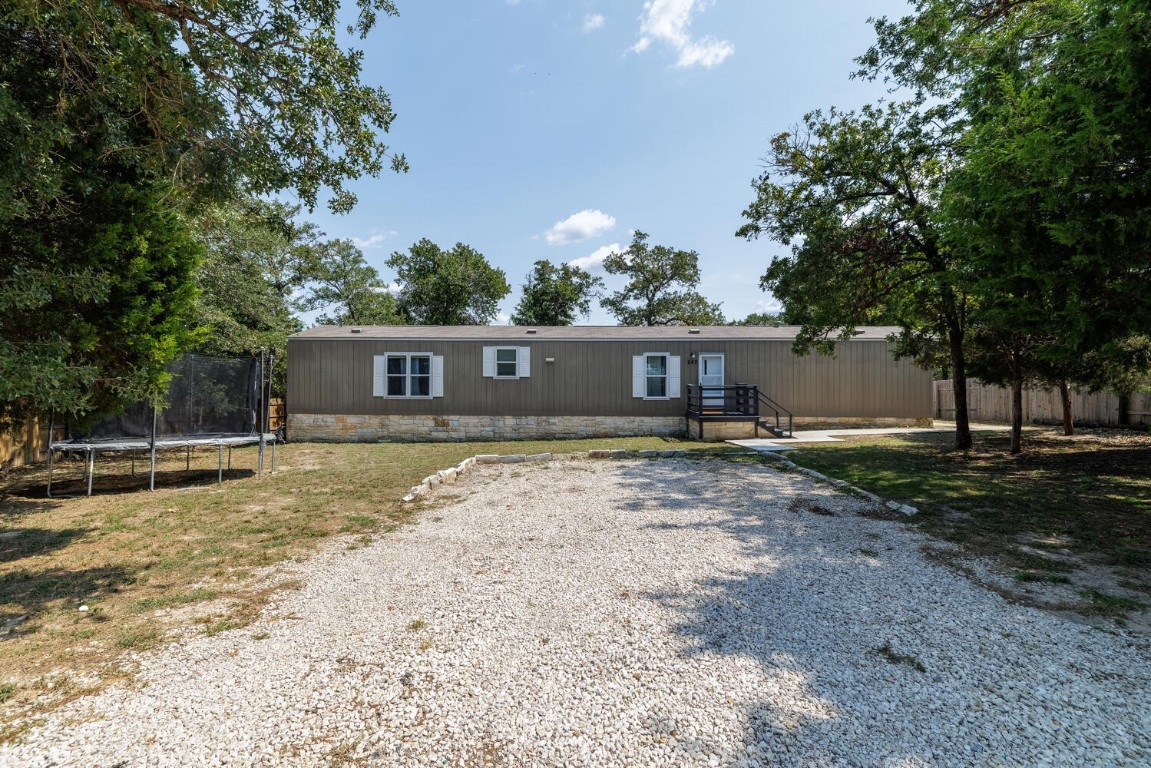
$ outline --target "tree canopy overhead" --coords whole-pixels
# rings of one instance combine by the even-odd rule
[[[345,182],[383,169],[406,170],[406,161],[381,141],[395,117],[386,92],[360,81],[362,55],[338,38],[340,3],[321,0],[262,2],[258,0],[15,0],[0,5],[0,315],[0,416],[49,409],[77,416],[115,408],[118,402],[143,397],[163,387],[166,364],[180,352],[204,341],[196,322],[236,336],[220,343],[240,343],[247,332],[232,321],[265,323],[242,312],[222,293],[196,305],[194,286],[234,288],[235,279],[258,279],[252,264],[226,264],[213,258],[198,271],[201,248],[190,222],[246,196],[294,191],[309,209],[325,198],[334,211],[346,211],[355,201]],[[358,14],[348,32],[363,37],[381,15],[397,12],[391,0],[357,0]]]
[[[962,449],[971,446],[966,414],[964,340],[967,310],[961,251],[946,246],[936,210],[949,165],[947,142],[935,125],[933,111],[919,111],[914,104],[901,103],[866,107],[856,112],[812,112],[795,130],[779,134],[772,140],[766,170],[754,181],[757,198],[743,213],[748,221],[736,234],[750,238],[766,235],[793,248],[790,255],[774,259],[760,283],[783,303],[787,316],[803,325],[794,345],[799,353],[815,348],[830,353],[835,338],[851,338],[856,325],[893,321],[905,327],[900,351],[923,359],[936,350],[927,339],[944,338],[956,384],[957,414],[956,445]]]
[[[1138,364],[1139,333],[1151,322],[1151,176],[1151,16],[1142,0],[1016,0],[1012,2],[916,0],[912,15],[875,21],[876,43],[858,59],[858,76],[884,81],[907,99],[884,109],[912,132],[887,130],[870,118],[885,108],[868,107],[844,120],[805,119],[808,142],[783,134],[774,141],[768,171],[756,181],[757,197],[739,234],[797,241],[791,257],[775,261],[762,281],[804,322],[804,342],[867,320],[875,309],[904,326],[903,349],[928,360],[933,336],[949,340],[957,396],[965,393],[960,362],[969,355],[984,378],[1011,383],[1017,392],[1027,377],[1058,381],[1066,394],[1069,378],[1097,385],[1103,375],[1130,382],[1121,361]],[[839,173],[856,189],[835,197],[839,209],[828,208],[828,183],[813,197],[802,188]],[[919,159],[868,191],[869,167],[910,157]],[[924,192],[901,220],[891,218],[889,202],[907,203],[912,187]],[[829,155],[833,137],[851,152]],[[913,139],[885,145],[883,133]],[[957,399],[957,422],[967,410]],[[957,430],[957,446],[970,445]],[[947,320],[932,327],[933,314]]]
[[[344,48],[337,38],[339,3],[311,0],[289,3],[239,0],[19,0],[0,14],[0,47],[9,61],[2,81],[13,84],[0,98],[0,121],[22,162],[2,169],[0,197],[27,204],[59,191],[54,148],[87,131],[93,121],[104,129],[110,151],[147,172],[169,177],[181,188],[215,196],[230,194],[237,186],[256,195],[293,189],[310,209],[327,188],[333,210],[347,210],[356,201],[343,182],[390,167],[406,170],[405,157],[391,152],[381,139],[395,117],[385,91],[360,82],[362,52]],[[392,0],[357,0],[359,15],[349,31],[363,38],[372,29],[379,13],[396,14]]]
[[[700,282],[699,257],[695,251],[676,250],[662,245],[648,246],[648,234],[637,230],[633,235],[633,241],[625,252],[609,254],[603,262],[604,269],[610,274],[625,275],[629,280],[624,288],[601,300],[601,305],[612,313],[624,326],[648,326],[678,324],[703,325],[722,325],[726,323],[719,304],[709,302],[694,289]]]

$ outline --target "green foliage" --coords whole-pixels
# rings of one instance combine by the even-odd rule
[[[205,333],[194,351],[217,356],[255,356],[261,349],[273,351],[282,358],[287,336],[302,329],[302,325],[292,312],[291,295],[303,285],[311,261],[314,233],[310,225],[299,225],[291,221],[298,211],[279,204],[250,200],[237,204],[216,207],[204,213],[198,221],[198,234],[205,247],[205,256],[197,271],[197,284],[200,289],[197,324]]]
[[[396,270],[401,287],[397,302],[400,313],[410,323],[420,325],[486,325],[496,318],[499,303],[511,290],[503,271],[490,265],[481,253],[462,243],[458,243],[449,251],[445,251],[425,237],[411,246],[408,253],[394,252],[387,262],[388,266]]]
[[[546,260],[539,260],[534,263],[533,271],[526,276],[521,300],[514,311],[511,320],[514,325],[563,326],[572,325],[579,314],[585,317],[590,314],[591,302],[598,294],[603,285],[603,280],[578,267],[567,264],[556,266]]]
[[[924,325],[932,331],[946,332],[949,315],[956,315],[952,255],[940,245],[941,233],[933,215],[944,170],[939,136],[933,131],[929,116],[917,112],[912,104],[901,103],[880,107],[866,106],[858,112],[818,111],[805,115],[802,126],[773,138],[765,172],[754,182],[757,198],[743,213],[748,222],[737,233],[748,238],[764,235],[793,246],[791,256],[774,259],[760,284],[782,302],[788,315],[803,325],[795,345],[801,353],[815,346],[829,352],[835,338],[851,338],[855,326],[893,320],[910,327]]]
[[[765,312],[752,312],[745,318],[741,320],[732,320],[730,325],[737,326],[770,326],[782,324],[783,320],[782,315]]]
[[[625,252],[610,254],[604,261],[604,269],[610,274],[626,275],[630,280],[625,287],[601,301],[601,305],[612,313],[623,326],[647,326],[677,324],[700,325],[722,325],[726,322],[719,303],[710,303],[694,289],[701,279],[696,251],[675,250],[661,245],[647,246],[647,233],[635,231],[631,245]]]
[[[967,339],[975,372],[987,381],[1010,384],[1018,391],[1027,380],[1124,387],[1139,371],[1121,369],[1120,360],[1139,366],[1139,357],[1114,353],[1151,322],[1151,112],[1151,57],[1147,44],[1151,22],[1144,3],[1131,0],[1054,0],[988,4],[919,0],[915,14],[897,22],[877,22],[878,42],[861,60],[865,77],[882,76],[944,102],[955,158],[940,198],[948,245],[962,251],[966,275],[962,288],[973,298],[972,334]],[[1013,450],[1018,450],[1020,429],[1017,417]]]
[[[286,389],[286,342],[289,335],[303,329],[303,325],[294,312],[293,296],[303,285],[313,265],[317,233],[312,225],[298,223],[295,219],[299,211],[283,204],[247,199],[232,204],[215,206],[202,212],[197,221],[197,233],[205,248],[205,255],[196,272],[196,283],[199,290],[196,323],[202,336],[192,351],[214,356],[255,358],[263,349],[276,355],[272,383],[274,396],[283,397]]]
[[[847,113],[808,114],[800,131],[778,135],[741,234],[795,243],[791,257],[774,261],[762,282],[804,326],[798,346],[818,346],[879,314],[904,326],[899,348],[934,368],[942,362],[936,339],[945,339],[956,384],[965,379],[967,357],[983,379],[1020,386],[1030,380],[1128,383],[1137,371],[1120,371],[1123,359],[1137,366],[1141,356],[1117,352],[1137,339],[1151,321],[1151,56],[1151,17],[1140,0],[1027,0],[1005,3],[917,0],[909,17],[875,22],[877,41],[859,60],[858,76],[884,81],[912,97],[904,102]],[[957,402],[957,422],[966,408]]]
[[[356,325],[378,325],[403,324],[396,303],[376,269],[367,263],[361,251],[350,240],[336,240],[314,245],[312,261],[306,274],[309,283],[306,295],[296,303],[303,312],[324,309],[332,311],[319,316],[317,324]]]
[[[2,81],[10,85],[0,96],[0,123],[13,141],[13,162],[0,169],[0,199],[8,206],[34,205],[59,193],[65,167],[54,150],[86,132],[85,114],[104,128],[110,150],[142,172],[174,179],[179,187],[214,197],[226,196],[238,186],[256,194],[292,189],[312,208],[324,188],[330,189],[332,210],[347,210],[356,200],[343,186],[343,180],[380,172],[389,162],[394,171],[407,169],[402,155],[392,155],[379,138],[395,118],[386,92],[359,82],[363,53],[343,47],[337,37],[339,2],[258,3],[247,0],[121,0],[23,0],[7,4],[0,18],[0,49],[10,61]],[[359,15],[348,31],[362,37],[372,29],[378,13],[396,14],[392,0],[357,0]],[[45,76],[53,87],[43,88]]]
[[[195,297],[192,275],[201,251],[180,214],[168,205],[165,185],[140,179],[128,170],[105,166],[97,176],[78,170],[63,180],[68,206],[54,205],[35,217],[15,216],[2,223],[6,236],[0,239],[0,408],[10,416],[33,410],[53,411],[76,418],[95,411],[114,410],[121,402],[148,398],[166,383],[165,365],[194,341],[193,324]]]
[[[963,287],[962,249],[944,245],[944,231],[937,217],[938,198],[948,170],[947,136],[937,127],[938,110],[922,110],[912,103],[893,103],[882,107],[866,106],[857,112],[817,111],[804,116],[803,125],[773,138],[766,171],[755,180],[756,200],[742,213],[748,221],[736,234],[749,238],[765,235],[793,248],[791,255],[774,259],[760,283],[783,303],[788,319],[802,326],[794,345],[798,354],[814,349],[831,354],[836,339],[851,339],[858,324],[889,324],[902,326],[896,353],[913,356],[920,365],[936,369],[945,358],[958,382],[956,445],[962,449],[970,446],[963,382],[965,378],[964,338],[968,307]]]
[[[384,169],[404,170],[407,163],[379,141],[394,117],[386,93],[360,82],[361,54],[337,40],[339,2],[258,3],[247,0],[15,0],[0,7],[0,305],[0,414],[53,410],[77,418],[117,408],[122,402],[155,395],[165,385],[165,364],[196,342],[230,348],[249,346],[248,332],[286,323],[281,300],[266,291],[252,266],[217,258],[213,250],[198,278],[215,295],[199,303],[208,338],[196,332],[194,268],[202,247],[190,233],[184,217],[198,215],[205,202],[226,202],[242,191],[258,194],[293,189],[310,208],[327,192],[332,210],[345,210],[355,201],[343,182]],[[390,0],[358,0],[359,15],[348,32],[364,36],[381,13],[396,13]],[[237,300],[245,293],[268,299],[246,318]]]
[[[1151,321],[1151,167],[1151,58],[1145,42],[1151,34],[1151,17],[1132,2],[1068,1],[1050,4],[1026,3],[999,16],[996,34],[974,49],[960,101],[968,114],[963,144],[964,162],[950,181],[947,200],[956,235],[975,245],[973,271],[982,283],[987,310],[1006,315],[995,325],[1028,338],[1030,364],[1041,373],[1054,368],[1058,377],[1081,378],[1078,362],[1094,350],[1144,330]]]

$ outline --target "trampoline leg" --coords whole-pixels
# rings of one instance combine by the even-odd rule
[[[53,454],[50,443],[49,445],[48,456],[48,469],[47,492],[46,494],[48,498],[52,497],[51,487],[52,485],[53,461]]]
[[[186,471],[190,471],[190,460],[191,446],[189,445],[186,450]]]
[[[157,412],[155,406],[153,406],[153,420],[150,445],[150,491],[154,491],[155,481],[156,453],[157,418]]]
[[[228,457],[227,468],[230,473],[232,466],[232,446],[229,446],[228,451]]]
[[[271,473],[275,473],[276,449],[276,441],[272,441],[271,464]]]
[[[223,460],[223,446],[222,444],[218,446],[218,484],[222,484]]]
[[[135,475],[135,451],[130,452],[131,466],[131,475]]]
[[[92,495],[94,468],[94,462],[95,450],[89,450],[88,472],[87,495],[90,496]]]

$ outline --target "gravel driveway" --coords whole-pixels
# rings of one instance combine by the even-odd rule
[[[356,550],[342,543],[288,570],[306,586],[283,594],[256,624],[212,637],[196,637],[140,657],[139,681],[70,704],[18,744],[0,747],[0,766],[372,765],[393,766],[1137,765],[1151,764],[1151,662],[1147,642],[1101,631],[1009,603],[922,557],[923,538],[898,523],[862,517],[870,507],[801,476],[717,460],[561,462],[481,466],[438,494],[459,494],[451,506],[426,512],[419,523]]]

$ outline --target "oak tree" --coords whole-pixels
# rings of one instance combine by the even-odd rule
[[[518,325],[561,326],[572,325],[578,316],[589,316],[591,309],[591,303],[603,286],[603,280],[578,267],[568,264],[555,265],[545,260],[537,260],[532,271],[526,276],[522,296],[511,317],[512,323]]]
[[[306,275],[308,282],[305,294],[297,302],[297,307],[303,311],[326,310],[316,319],[319,325],[379,325],[402,324],[403,320],[396,301],[376,269],[368,264],[359,248],[349,240],[341,239],[321,243],[313,247],[313,260]]]
[[[947,136],[937,128],[937,113],[907,102],[865,107],[856,112],[811,112],[795,130],[774,137],[764,171],[753,184],[757,197],[743,214],[747,221],[736,234],[748,238],[767,236],[791,248],[791,254],[773,259],[760,284],[782,302],[788,316],[802,325],[794,346],[800,354],[814,348],[831,353],[836,339],[850,339],[858,325],[892,321],[903,327],[896,352],[915,356],[922,364],[933,365],[937,357],[936,339],[944,339],[956,388],[956,446],[962,450],[971,446],[966,397],[965,340],[968,306],[961,250],[947,246],[937,212],[939,195],[950,165]]]
[[[503,271],[490,265],[481,253],[462,243],[457,243],[451,250],[445,251],[425,237],[412,245],[407,253],[396,251],[386,263],[396,271],[400,287],[397,299],[398,309],[408,323],[420,325],[485,325],[497,318],[499,302],[511,291]]]
[[[662,245],[648,246],[648,234],[637,230],[633,234],[633,241],[626,251],[609,254],[602,264],[609,274],[626,276],[628,281],[624,288],[603,299],[600,304],[612,313],[623,326],[648,326],[678,324],[699,325],[722,325],[726,323],[719,303],[710,303],[695,290],[701,279],[697,252],[673,249]]]

